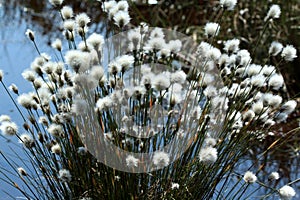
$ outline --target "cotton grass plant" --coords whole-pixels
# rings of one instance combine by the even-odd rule
[[[274,67],[267,61],[259,64],[253,63],[250,51],[240,48],[240,40],[235,38],[218,43],[218,35],[222,30],[222,15],[207,23],[204,29],[206,38],[198,44],[188,37],[175,31],[151,27],[144,23],[130,29],[130,7],[126,1],[111,1],[102,3],[102,8],[107,17],[105,22],[116,35],[106,39],[99,33],[89,33],[90,18],[84,13],[74,14],[72,8],[62,5],[63,1],[50,1],[61,16],[64,29],[64,40],[54,39],[52,45],[56,52],[53,59],[37,47],[33,31],[28,30],[26,34],[35,47],[38,55],[31,66],[21,74],[34,87],[32,92],[20,94],[16,85],[6,86],[4,73],[0,70],[0,82],[18,110],[24,122],[22,129],[8,116],[2,114],[0,127],[4,137],[17,137],[27,158],[23,159],[15,152],[22,166],[4,152],[0,152],[9,169],[1,167],[2,180],[16,189],[27,199],[245,199],[258,196],[257,191],[263,187],[265,192],[261,198],[273,196],[288,200],[297,195],[291,185],[299,180],[280,187],[271,182],[280,178],[277,172],[272,173],[269,180],[265,179],[261,169],[245,159],[250,149],[264,140],[270,133],[271,128],[278,123],[284,122],[295,109],[297,104],[295,100],[286,98],[286,90],[284,80],[278,68],[297,57],[296,50],[292,45],[275,42],[270,45],[268,59],[275,57],[281,61]],[[234,10],[237,1],[224,0],[219,2],[218,11],[224,13]],[[280,7],[273,5],[265,18],[265,24],[280,17]],[[258,160],[282,143],[284,139],[277,139],[263,152],[256,156]],[[14,178],[22,180],[23,185],[19,186]],[[258,42],[264,33],[263,29],[258,38]],[[9,174],[14,174],[12,179]]]

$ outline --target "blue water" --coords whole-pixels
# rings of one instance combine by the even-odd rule
[[[8,87],[12,83],[17,85],[20,93],[31,91],[32,89],[30,84],[22,78],[21,74],[23,70],[29,67],[34,58],[38,55],[32,43],[25,35],[26,29],[29,28],[35,31],[35,27],[24,20],[18,18],[18,13],[15,13],[16,20],[10,20],[10,18],[3,16],[4,14],[0,4],[0,67],[4,72],[4,81]],[[2,86],[0,86],[0,114],[6,114],[11,116],[13,121],[20,125],[22,124],[21,117],[12,103]],[[0,179],[0,200],[12,199],[4,192],[6,192],[15,197],[15,199],[22,199],[22,195],[18,191],[7,184],[4,184]],[[14,143],[19,143],[16,138],[12,137],[10,142],[0,136],[0,151],[9,156],[11,154],[9,147],[15,148]],[[35,33],[36,37],[36,41],[42,53],[43,52],[52,52],[52,49],[47,44],[47,38],[36,31]],[[0,156],[0,167],[9,169],[10,168]],[[20,134],[24,131],[20,126]],[[15,180],[21,187],[21,182]],[[21,168],[23,163],[18,163]],[[21,147],[21,143],[17,145]],[[20,156],[22,156],[21,151],[20,152]],[[0,176],[1,179],[4,176]]]
[[[3,82],[8,86],[13,83],[17,85],[19,89],[19,93],[28,92],[33,89],[30,84],[22,78],[21,74],[25,68],[30,67],[30,64],[37,55],[36,51],[32,43],[25,35],[27,28],[35,29],[35,28],[18,17],[19,13],[15,13],[16,20],[14,20],[4,15],[3,6],[2,8],[0,3],[0,69],[3,70],[4,74]],[[20,125],[22,125],[21,117],[6,93],[3,87],[0,85],[0,115],[5,114],[10,115],[13,121]],[[20,154],[22,157],[22,152],[17,149],[22,146],[15,137],[10,137],[10,142],[0,136],[0,151],[6,155],[11,157],[11,151],[9,146],[21,153]],[[12,187],[0,180],[0,200],[11,199],[4,191],[15,197],[15,199],[21,199],[22,195]],[[42,51],[47,51],[50,49],[47,45],[45,37],[36,32],[37,42]],[[0,157],[0,167],[11,169],[4,161],[2,157]],[[17,181],[17,178],[13,177],[11,178],[21,186],[22,186],[21,182]],[[19,128],[20,134],[24,131],[20,126]],[[16,163],[21,167],[22,167],[22,163]],[[0,179],[2,177],[0,173]]]

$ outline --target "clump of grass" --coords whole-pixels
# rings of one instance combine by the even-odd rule
[[[240,47],[240,40],[236,38],[226,40],[221,48],[217,48],[218,35],[222,28],[223,16],[235,8],[236,1],[226,0],[216,7],[218,14],[213,23],[209,22],[205,27],[206,38],[198,44],[183,34],[170,30],[150,27],[144,23],[128,31],[130,19],[127,1],[112,1],[103,3],[102,7],[107,16],[105,23],[116,35],[106,39],[98,33],[88,34],[90,18],[83,13],[72,16],[70,8],[62,7],[62,1],[51,1],[61,16],[64,28],[64,40],[54,40],[53,47],[58,53],[54,59],[40,50],[35,42],[34,31],[28,30],[27,35],[34,44],[38,55],[31,65],[22,75],[33,87],[33,92],[20,94],[16,86],[11,87],[16,97],[8,90],[0,71],[0,82],[24,119],[22,134],[16,124],[7,116],[1,116],[1,130],[5,136],[16,136],[23,145],[22,149],[27,157],[28,162],[18,157],[25,166],[19,166],[4,153],[0,152],[3,158],[25,185],[21,188],[6,172],[10,170],[5,168],[1,173],[5,177],[4,181],[20,191],[27,199],[213,199],[243,199],[257,195],[256,191],[261,188],[267,188],[264,197],[279,195],[283,200],[295,196],[294,190],[289,185],[279,189],[264,182],[259,169],[244,161],[248,151],[255,145],[263,142],[274,125],[286,120],[296,107],[296,101],[280,95],[285,89],[284,80],[278,68],[297,57],[295,48],[290,45],[279,45],[270,47],[268,58],[275,57],[281,61],[274,67],[267,61],[260,64],[254,63],[249,51]],[[268,152],[277,147],[282,141],[278,139],[268,146],[267,151],[257,156],[259,160]],[[271,12],[265,19],[265,27],[280,14]],[[259,42],[264,34],[264,28],[257,40]],[[272,180],[279,178],[273,174]]]

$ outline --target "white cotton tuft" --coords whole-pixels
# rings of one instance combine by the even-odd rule
[[[77,26],[82,28],[86,26],[87,26],[87,24],[91,21],[89,17],[86,13],[81,13],[77,15],[76,14],[75,18],[76,24],[79,25]]]
[[[55,154],[60,154],[62,150],[61,151],[61,146],[58,144],[56,144],[51,147],[51,152]]]
[[[1,131],[3,135],[7,136],[11,136],[15,135],[18,131],[18,125],[17,127],[16,123],[8,121],[5,121],[1,123],[0,128]]]
[[[293,198],[296,194],[295,190],[290,186],[286,185],[282,187],[281,187],[278,191],[281,200],[289,200]]]
[[[70,182],[72,178],[72,177],[69,170],[65,169],[61,169],[60,171],[59,169],[59,176],[58,176],[61,181],[64,182]]]
[[[282,109],[284,113],[288,114],[292,113],[295,109],[297,105],[297,102],[294,100],[290,100],[288,101],[282,105],[281,109]]]
[[[236,53],[239,49],[240,40],[238,39],[233,39],[231,40],[227,40],[224,45],[224,49],[227,53],[231,54],[232,53]]]
[[[131,18],[130,17],[128,13],[129,12],[123,11],[118,11],[114,16],[113,18],[115,23],[118,27],[122,28],[127,25],[130,21]]]
[[[269,87],[270,87],[275,90],[277,90],[281,88],[283,86],[284,82],[283,76],[279,74],[275,74],[271,76],[268,82]]]
[[[20,143],[23,143],[24,146],[28,148],[29,148],[33,147],[34,141],[32,137],[31,136],[31,135],[24,133],[26,134],[22,134],[20,137]]]
[[[280,177],[278,172],[273,172],[269,175],[268,179],[269,177],[269,180],[278,180]]]
[[[63,0],[49,0],[50,3],[54,6],[60,6],[63,2]]]
[[[30,29],[27,29],[25,33],[26,36],[32,41],[34,41],[35,37],[35,36],[34,32]]]
[[[72,18],[73,16],[73,9],[72,8],[68,6],[64,6],[61,10],[61,13],[64,20],[67,20]]]
[[[169,165],[170,160],[169,155],[168,153],[162,152],[155,152],[153,157],[153,161],[154,165],[155,165],[160,168],[161,167],[167,167],[165,166]]]
[[[153,80],[152,84],[157,91],[159,91],[166,90],[170,85],[171,84],[169,78],[165,76],[167,75],[163,74],[160,74],[156,76],[155,76]]]
[[[218,154],[217,149],[211,146],[207,146],[207,147],[202,148],[199,153],[199,158],[200,162],[203,162],[205,164],[211,164],[215,163],[218,157]]]
[[[220,0],[220,3],[221,7],[227,10],[233,10],[236,4],[237,4],[237,0]]]
[[[83,72],[85,72],[90,66],[90,61],[91,57],[89,53],[80,51],[81,50],[71,50],[67,52],[65,56],[66,62],[67,64],[71,66],[76,73]]]
[[[3,72],[4,71],[0,70],[0,82],[2,82],[3,76]]]
[[[217,36],[219,34],[220,26],[218,23],[208,22],[205,26],[204,28],[205,34],[208,38]]]
[[[293,61],[296,57],[297,59],[297,52],[296,48],[295,48],[291,45],[286,45],[288,46],[284,47],[281,54],[282,58],[284,58],[284,60],[289,61]]]
[[[253,183],[257,181],[257,178],[255,174],[250,171],[248,171],[245,173],[243,178],[246,183]]]
[[[283,49],[283,45],[279,42],[275,41],[273,41],[270,46],[269,50],[269,54],[273,56],[277,56],[282,50]]]
[[[55,49],[59,51],[63,50],[62,49],[62,41],[60,39],[56,39],[56,40],[52,42],[51,46]]]
[[[264,75],[260,74],[257,75],[253,76],[252,76],[250,80],[251,84],[256,87],[260,87],[264,86],[266,81],[266,77]]]
[[[269,10],[266,17],[265,16],[265,21],[270,20],[268,19],[272,19],[279,18],[281,13],[281,9],[280,9],[279,5],[275,5],[277,4],[273,5],[272,5]]]
[[[126,161],[126,165],[129,167],[137,167],[138,165],[139,159],[138,159],[131,155],[129,155],[128,157],[127,155]]]
[[[102,46],[104,43],[104,37],[102,35],[95,33],[91,34],[87,39],[87,43],[88,43],[93,46],[93,48],[97,51],[101,51]]]

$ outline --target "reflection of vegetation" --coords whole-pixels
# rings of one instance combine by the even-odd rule
[[[3,5],[4,15],[4,23],[9,23],[13,20],[15,21],[19,21],[23,20],[27,21],[28,27],[34,27],[34,29],[47,36],[49,40],[49,46],[50,44],[50,38],[56,35],[56,37],[62,38],[62,33],[63,29],[60,22],[61,22],[60,16],[58,14],[55,9],[50,6],[49,5],[48,1],[30,0],[10,0],[8,1],[4,1]],[[102,13],[100,3],[95,1],[86,0],[78,1],[66,0],[64,4],[71,5],[77,13],[81,12],[94,13],[90,15],[92,20],[94,23],[93,31],[103,32],[100,21]]]
[[[281,17],[274,23],[270,23],[259,43],[254,57],[256,62],[257,61],[267,57],[267,52],[268,46],[273,40],[282,41],[287,41],[299,48],[300,44],[299,38],[300,34],[298,23],[300,19],[300,6],[298,0],[289,0],[291,1],[279,0],[270,2],[266,1],[252,0],[243,0],[238,3],[238,9],[230,13],[226,13],[222,20],[222,27],[223,33],[217,37],[220,39],[238,37],[242,42],[242,46],[250,50],[255,48],[256,41],[263,28],[264,20],[261,16],[265,16],[270,5],[275,3],[279,4],[282,10]],[[135,7],[134,12],[140,20],[147,21],[151,26],[173,27],[180,31],[187,31],[186,34],[193,34],[199,41],[203,39],[204,34],[203,25],[208,21],[212,21],[219,13],[212,12],[218,2],[211,0],[193,0],[191,1],[176,1],[176,3],[170,3],[173,1],[161,1],[164,3],[156,5],[141,7]],[[293,96],[299,93],[300,83],[297,79],[300,74],[300,68],[298,67],[300,62],[300,57],[299,55],[297,61],[292,64],[286,65],[281,69],[286,79],[289,92]],[[271,62],[275,63],[279,61],[274,60]]]
[[[136,25],[143,21],[149,23],[152,27],[157,26],[166,28],[172,27],[187,34],[195,36],[200,41],[203,36],[203,25],[208,21],[210,21],[221,13],[212,12],[218,1],[209,0],[174,1],[165,0],[156,5],[136,4],[132,3],[131,11],[134,21],[132,23]],[[247,49],[254,49],[258,35],[263,30],[263,19],[259,16],[264,16],[266,11],[270,5],[267,1],[249,0],[239,1],[238,8],[234,12],[225,14],[226,16],[222,18],[222,24],[223,34],[218,37],[220,40],[230,37],[239,37],[242,42],[242,47],[247,47]],[[258,60],[266,57],[268,46],[273,40],[284,41],[288,41],[299,49],[300,43],[299,39],[300,35],[299,26],[296,24],[300,17],[300,8],[298,0],[291,0],[289,1],[279,0],[271,3],[277,3],[281,6],[282,12],[280,19],[276,20],[276,23],[271,23],[267,29],[257,48],[255,59]],[[47,1],[29,0],[10,0],[3,3],[7,23],[14,18],[16,12],[20,13],[21,18],[27,20],[30,25],[38,27],[41,32],[45,34],[54,33],[58,30],[63,31],[59,20],[59,16],[47,3]],[[91,18],[94,23],[93,31],[104,32],[103,27],[100,22],[103,18],[103,13],[99,2],[88,0],[66,0],[63,4],[72,6],[75,12],[84,12],[91,14]],[[299,93],[300,83],[297,79],[300,74],[300,68],[298,67],[300,62],[300,57],[298,57],[296,62],[284,66],[281,70],[285,78],[288,90],[292,97]],[[272,63],[279,62],[273,59]]]

